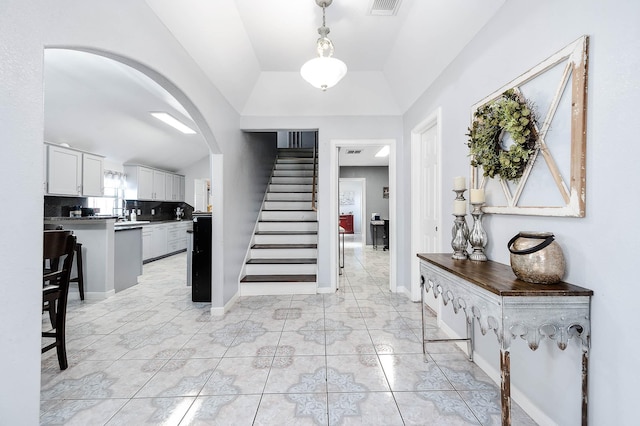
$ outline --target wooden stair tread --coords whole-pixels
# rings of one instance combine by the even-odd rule
[[[263,209],[260,211],[265,212],[313,212],[316,210],[310,209],[306,209],[302,210],[300,209],[290,209],[292,210],[284,209]],[[297,220],[293,220],[296,221],[297,223]]]
[[[319,221],[315,220],[297,220],[293,221],[289,220],[290,221],[284,220],[259,220],[259,223],[288,223],[292,222],[311,223],[316,223]]]
[[[257,231],[256,230],[255,235],[316,235],[318,231]]]
[[[300,275],[247,275],[242,278],[240,282],[250,283],[254,283],[281,282],[316,282],[316,275],[298,274]]]
[[[255,249],[316,249],[318,244],[255,244],[250,248]]]
[[[266,258],[264,259],[251,259],[247,261],[247,264],[317,264],[317,260],[314,258],[292,258],[284,259]]]

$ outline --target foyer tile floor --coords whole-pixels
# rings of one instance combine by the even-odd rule
[[[242,297],[224,317],[210,316],[209,304],[191,302],[185,282],[186,255],[181,254],[145,265],[138,285],[101,302],[71,301],[68,312],[68,369],[60,372],[54,350],[42,355],[41,425],[137,425],[141,424],[200,425],[500,425],[499,388],[453,344],[433,344],[425,364],[420,343],[420,306],[404,296],[388,292],[389,253],[348,241],[346,245],[345,268],[335,295]],[[513,425],[536,424],[514,403]],[[426,319],[430,332],[436,333],[434,317]]]

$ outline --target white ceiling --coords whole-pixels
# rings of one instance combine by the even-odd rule
[[[335,0],[326,11],[326,20],[335,49],[334,56],[344,61],[349,69],[347,76],[336,86],[323,93],[312,87],[299,76],[299,66],[315,55],[315,43],[322,20],[322,11],[313,0],[182,0],[145,0],[149,6],[240,115],[276,116],[319,115],[400,115],[406,111],[506,0],[401,0],[397,16],[372,16],[369,12],[372,0]],[[167,92],[137,71],[104,58],[85,53],[49,49],[45,57],[45,140],[103,154],[114,161],[137,162],[172,170],[179,170],[207,155],[208,151],[200,135],[183,135],[150,117],[149,111],[166,110],[187,122],[188,115]],[[276,103],[273,94],[278,94]]]

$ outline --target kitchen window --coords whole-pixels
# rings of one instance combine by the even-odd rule
[[[126,175],[121,172],[105,170],[104,175],[104,189],[102,197],[88,197],[88,207],[96,209],[96,214],[110,216],[124,216],[124,207],[125,205],[124,192],[126,185]]]

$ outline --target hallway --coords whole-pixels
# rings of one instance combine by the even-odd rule
[[[70,301],[67,328],[69,368],[60,372],[54,350],[42,355],[41,424],[114,425],[151,424],[180,425],[196,424],[247,425],[328,425],[351,424],[388,425],[500,425],[499,388],[456,347],[449,343],[430,346],[429,363],[424,363],[420,341],[420,306],[402,295],[388,293],[389,252],[365,247],[347,236],[344,273],[340,277],[340,288],[335,294],[302,296],[261,296],[241,298],[224,317],[212,317],[207,303],[191,303],[190,290],[185,284],[185,253],[147,264],[138,285],[99,302]],[[514,404],[513,425],[536,424]],[[431,332],[436,333],[434,316],[426,319]]]

